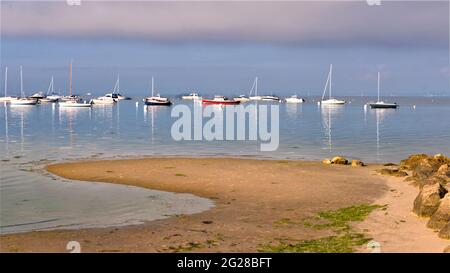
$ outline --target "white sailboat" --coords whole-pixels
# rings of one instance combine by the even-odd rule
[[[367,104],[373,109],[379,108],[384,109],[395,109],[399,106],[398,105],[397,103],[388,103],[381,101],[380,100],[380,72],[378,72],[378,82],[377,87],[378,93],[377,102],[372,102]]]
[[[108,93],[103,97],[113,99],[117,101],[122,100],[131,100],[131,98],[129,97],[124,96],[120,94],[120,75],[118,75],[117,78],[114,88],[112,93]]]
[[[0,102],[9,102],[12,100],[10,99],[15,99],[15,97],[7,96],[7,85],[8,71],[8,67],[5,67],[5,79],[4,92],[4,96],[2,97],[0,97]]]
[[[52,75],[51,80],[45,97],[39,100],[41,102],[51,102],[51,103],[59,101],[61,98],[61,96],[60,95],[55,93],[54,90],[54,79]]]
[[[328,76],[324,90],[322,98],[320,103],[326,105],[342,105],[346,103],[346,101],[337,99],[336,98],[332,98],[331,94],[332,80],[332,65],[331,63]],[[327,90],[328,87],[329,94],[329,98],[325,100],[324,98]]]
[[[59,102],[59,106],[62,107],[77,107],[81,108],[86,107],[90,107],[92,106],[92,102],[88,102],[84,101],[80,98],[76,97],[72,95],[72,60],[70,63],[70,68],[69,87],[69,97],[65,97],[67,98],[63,101]]]
[[[23,88],[23,79],[22,66],[20,66],[20,72],[21,90],[21,97],[11,99],[10,102],[11,105],[35,105],[37,104],[38,100],[33,98],[27,98],[25,95]]]
[[[151,83],[151,96],[149,97],[144,98],[143,102],[144,100],[145,105],[153,106],[154,105],[159,106],[157,105],[164,106],[169,106],[172,104],[170,100],[168,98],[162,97],[158,93],[155,97],[154,94],[154,79],[152,76]]]
[[[252,100],[262,100],[262,97],[257,95],[258,91],[257,93],[258,87],[258,77],[255,77],[255,79],[251,90],[250,93],[249,99]],[[251,96],[252,92],[253,90],[254,92],[254,96]]]
[[[251,96],[253,91],[255,87],[256,78],[255,81],[253,83],[252,87],[250,91],[249,96],[244,95],[240,95],[236,97],[232,98],[236,101],[243,102],[247,102],[251,100],[250,97]]]

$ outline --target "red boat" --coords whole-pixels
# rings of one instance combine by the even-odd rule
[[[241,103],[239,102],[241,101],[231,100],[223,96],[216,96],[212,99],[202,99],[202,103],[205,104],[216,104],[233,105]]]

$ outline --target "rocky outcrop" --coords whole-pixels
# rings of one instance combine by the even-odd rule
[[[439,237],[443,238],[444,239],[450,239],[450,222],[448,222],[445,227],[441,229],[439,233]],[[449,249],[450,251],[450,248]]]
[[[441,188],[439,184],[435,184],[433,185],[427,185],[423,187],[419,194],[414,201],[413,212],[422,217],[429,217],[433,215],[439,207],[440,203],[441,195],[442,195]]]
[[[436,229],[443,229],[450,221],[450,193],[447,193],[440,201],[439,205],[437,209],[432,215],[427,225],[429,228]]]
[[[450,158],[442,154],[438,154],[431,156],[424,154],[416,154],[408,157],[407,159],[401,160],[398,168],[394,164],[384,165],[389,167],[378,171],[381,174],[395,176],[409,176],[404,180],[411,182],[421,189],[414,201],[413,212],[422,217],[430,217],[427,226],[432,229],[439,230],[439,236],[446,239],[450,239]]]
[[[327,159],[322,160],[323,165],[324,164],[328,164],[345,165],[350,165],[356,167],[361,167],[366,165],[361,161],[359,160],[352,160],[351,162],[347,159],[344,157],[340,156],[336,156],[331,159],[325,158]]]
[[[346,158],[339,156],[337,156],[333,158],[332,157],[331,162],[332,164],[345,165],[349,164],[348,163],[348,160]]]
[[[366,165],[362,162],[363,161],[358,160],[352,160],[351,162],[351,166],[356,167],[361,167]]]

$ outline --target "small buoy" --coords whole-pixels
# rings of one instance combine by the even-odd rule
[[[136,107],[140,106],[139,105],[138,101],[137,103],[136,101]]]
[[[416,109],[416,105],[413,105],[413,109]]]
[[[320,105],[320,101],[319,102],[318,100],[317,105]]]
[[[367,104],[365,104],[363,108],[365,109],[363,110],[367,110]]]

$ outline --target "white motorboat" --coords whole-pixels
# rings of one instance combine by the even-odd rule
[[[248,96],[244,95],[241,95],[237,97],[232,98],[236,101],[242,102],[246,102],[250,101],[250,98]]]
[[[11,99],[10,102],[11,105],[36,105],[38,102],[38,100],[34,98],[29,98],[25,96],[25,93],[23,89],[23,79],[22,66],[20,66],[20,72],[21,90],[21,97]]]
[[[44,98],[45,96],[43,92],[42,91],[38,91],[40,92],[37,92],[30,96],[30,98],[39,100]]]
[[[158,93],[155,97],[154,92],[154,79],[152,76],[151,87],[151,96],[149,97],[144,98],[143,102],[144,100],[145,105],[152,106],[170,106],[172,103],[168,98],[162,97]]]
[[[111,98],[113,97],[102,96],[100,97],[99,97],[92,99],[92,103],[94,104],[111,105],[117,102],[117,99]]]
[[[286,98],[285,97],[285,102],[288,103],[302,103],[306,101],[302,98],[300,98],[296,95],[293,95],[293,96]]]
[[[279,102],[280,100],[280,98],[276,96],[273,96],[270,95],[266,96],[262,96],[261,99],[263,101],[270,101]]]
[[[377,87],[378,95],[377,102],[372,102],[366,103],[373,109],[395,109],[399,106],[398,105],[397,103],[390,103],[384,102],[380,100],[380,72],[378,72],[378,82]]]
[[[0,97],[0,102],[10,102],[11,99],[15,99],[15,97],[9,96],[7,96],[7,85],[8,71],[8,67],[5,67],[5,81],[4,92],[4,96],[2,97]]]
[[[332,65],[331,63],[328,76],[324,90],[322,98],[320,103],[324,105],[343,105],[347,102],[345,100],[341,100],[334,98],[333,99],[331,95],[332,79]],[[329,98],[325,100],[324,98],[327,90],[328,87],[329,94]]]
[[[203,98],[199,96],[198,93],[194,92],[192,93],[191,93],[188,95],[183,95],[181,98],[185,100],[200,100]]]
[[[79,107],[81,108],[86,107],[90,107],[92,106],[92,102],[83,101],[82,99],[74,99],[70,100],[59,102],[59,107]]]

